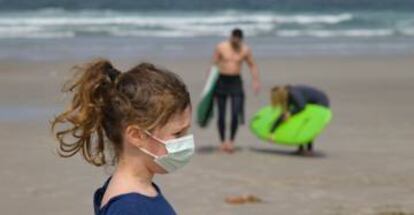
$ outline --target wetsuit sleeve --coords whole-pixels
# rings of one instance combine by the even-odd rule
[[[291,116],[300,112],[305,108],[306,102],[305,98],[304,97],[301,93],[300,91],[291,89],[289,93],[289,103]]]
[[[300,91],[297,90],[293,88],[291,88],[289,92],[289,96],[288,105],[290,107],[289,112],[291,116],[300,112],[304,109],[306,104],[306,100]],[[283,114],[282,113],[275,122],[272,127],[271,132],[274,132],[276,129],[284,120]]]
[[[283,122],[283,115],[282,115],[280,116],[279,116],[277,120],[276,120],[272,126],[271,131],[272,132],[274,132],[279,125]]]

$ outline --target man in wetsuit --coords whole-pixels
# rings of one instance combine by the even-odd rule
[[[213,57],[214,64],[218,67],[220,74],[216,84],[215,97],[218,107],[218,128],[221,142],[220,149],[221,151],[230,152],[234,152],[234,141],[239,123],[244,123],[244,95],[242,79],[240,74],[243,62],[246,62],[252,75],[252,87],[256,94],[259,92],[260,87],[259,74],[257,66],[253,58],[251,49],[243,42],[243,32],[239,29],[234,29],[229,39],[218,44],[216,47]],[[226,103],[228,97],[231,102],[231,119],[230,136],[226,138],[226,125],[225,121],[226,117]]]

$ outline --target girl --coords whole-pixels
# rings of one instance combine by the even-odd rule
[[[285,86],[277,86],[271,89],[271,102],[272,106],[281,106],[282,110],[282,114],[281,115],[274,124],[272,130],[273,131],[283,122],[287,120],[292,116],[300,112],[304,109],[307,104],[313,104],[320,105],[325,107],[329,107],[329,99],[325,93],[313,87],[302,85],[296,85],[294,86],[289,85]],[[313,150],[313,143],[312,141],[304,145],[299,145],[297,152],[299,154],[312,154]]]
[[[72,101],[68,110],[57,116],[52,123],[52,130],[55,134],[59,142],[59,154],[63,157],[70,157],[79,152],[86,161],[96,166],[101,166],[107,163],[108,149],[113,149],[111,160],[117,165],[112,175],[101,188],[96,191],[94,197],[94,207],[96,215],[138,215],[147,214],[168,215],[175,214],[174,210],[164,197],[157,185],[152,182],[154,175],[172,172],[186,164],[194,152],[193,135],[185,135],[190,126],[191,116],[190,96],[185,85],[176,74],[147,63],[142,63],[128,71],[123,73],[114,68],[109,61],[101,59],[79,67],[74,67],[78,72],[74,79],[63,91],[73,93]]]

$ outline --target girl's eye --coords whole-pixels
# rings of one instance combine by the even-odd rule
[[[173,134],[176,138],[182,137],[183,136],[187,133],[187,129],[183,130],[182,130]]]

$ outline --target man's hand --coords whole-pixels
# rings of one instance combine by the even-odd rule
[[[246,60],[247,64],[252,75],[253,81],[252,86],[255,94],[258,95],[261,85],[260,87],[259,74],[258,69],[256,64],[253,58],[253,57],[252,53],[250,49],[247,50]]]
[[[256,94],[254,95],[258,95],[259,91],[260,93],[261,86],[260,82],[256,80],[254,81],[253,81],[252,85],[254,93]]]

